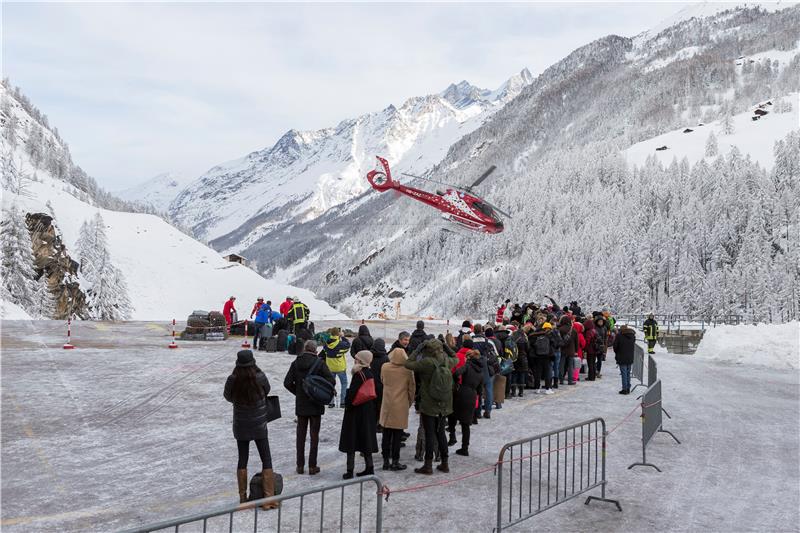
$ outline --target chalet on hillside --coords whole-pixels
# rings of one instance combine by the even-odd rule
[[[244,265],[246,264],[246,258],[237,254],[230,254],[223,257],[223,258],[230,262],[237,263]]]

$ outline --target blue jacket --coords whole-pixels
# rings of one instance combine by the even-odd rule
[[[259,309],[256,314],[255,319],[255,323],[265,324],[270,321],[271,315],[271,309],[267,304],[263,304]]]
[[[271,311],[270,316],[269,314],[268,321],[269,323],[273,323],[279,319],[283,317],[283,315],[279,312],[275,311]]]

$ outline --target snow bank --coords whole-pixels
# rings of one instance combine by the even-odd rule
[[[795,321],[783,324],[772,324],[729,326],[721,326],[707,330],[695,354],[699,357],[742,364],[765,366],[780,369],[790,368],[795,369],[800,368],[800,322]]]
[[[31,317],[19,306],[11,302],[3,300],[0,300],[0,319],[7,320],[31,320]]]

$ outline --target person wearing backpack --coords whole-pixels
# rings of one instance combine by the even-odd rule
[[[584,350],[586,357],[588,372],[587,381],[594,381],[596,378],[596,362],[599,354],[602,349],[602,342],[599,338],[595,328],[595,324],[592,319],[586,319],[583,324],[584,330],[584,336],[586,344]]]
[[[370,351],[364,350],[357,353],[355,357],[355,363],[351,371],[352,379],[345,397],[345,409],[340,434],[338,450],[346,454],[347,460],[346,471],[342,479],[350,479],[354,476],[355,455],[358,451],[363,455],[365,463],[365,469],[355,475],[359,476],[374,475],[374,467],[372,454],[378,452],[378,445],[376,435],[376,417],[375,413],[376,399],[374,392],[374,376],[370,367],[373,357]],[[371,395],[365,395],[365,392],[372,384]],[[363,401],[359,398],[364,395]]]
[[[472,337],[474,348],[480,352],[484,362],[484,385],[482,393],[483,397],[483,418],[487,419],[491,418],[491,413],[494,397],[494,376],[499,368],[495,346],[483,334],[483,326],[477,323],[474,327],[474,333]],[[476,417],[480,418],[480,405],[476,407]]]
[[[421,398],[419,408],[425,435],[425,442],[424,465],[414,471],[419,474],[430,475],[434,473],[432,467],[434,452],[433,443],[436,439],[440,452],[441,462],[436,469],[445,473],[449,472],[447,439],[445,435],[445,417],[452,413],[453,393],[453,381],[451,370],[459,362],[455,356],[446,356],[442,343],[435,339],[429,339],[422,344],[418,353],[419,359],[409,357],[404,366],[417,373],[420,379],[420,392]]]
[[[381,404],[379,423],[383,428],[382,433],[382,443],[383,470],[401,471],[407,469],[406,465],[400,464],[399,457],[404,430],[408,427],[409,411],[414,401],[416,387],[414,373],[404,366],[408,358],[404,349],[399,347],[392,350],[389,354],[389,361],[380,367],[381,379],[383,386],[383,400]]]
[[[347,363],[346,356],[350,347],[349,341],[341,335],[341,330],[337,327],[329,329],[329,341],[323,346],[323,352],[327,366],[332,374],[338,378],[340,384],[339,401],[339,407],[344,407],[344,402],[345,392],[348,386],[347,369]],[[335,399],[327,406],[331,408],[335,407]]]
[[[262,463],[262,485],[264,497],[275,496],[275,481],[268,437],[268,422],[267,397],[271,388],[266,375],[258,368],[252,350],[242,350],[237,353],[236,367],[226,381],[223,393],[224,399],[233,404],[233,422],[232,427],[238,450],[237,481],[240,503],[248,502],[247,493],[248,483],[247,468],[250,441],[254,441]],[[262,509],[267,510],[279,507],[279,502],[262,504]]]
[[[317,356],[317,345],[314,340],[304,342],[303,351],[291,364],[284,380],[284,387],[295,396],[295,413],[297,417],[296,440],[296,470],[298,474],[304,474],[305,458],[305,447],[306,435],[310,430],[310,442],[308,462],[309,467],[308,474],[314,475],[320,472],[317,461],[319,437],[321,418],[325,411],[325,402],[321,403],[308,395],[303,384],[309,374],[321,376],[325,380],[329,382],[331,386],[335,386],[335,379],[329,369]]]
[[[552,325],[548,322],[544,322],[540,329],[533,331],[529,337],[529,343],[534,355],[534,389],[536,393],[552,394],[551,386],[552,376],[552,361],[554,354],[552,339],[550,333],[552,330]],[[544,384],[544,390],[541,389],[542,383]]]
[[[529,324],[527,324],[520,330],[513,332],[511,339],[516,344],[517,354],[514,364],[514,371],[511,375],[511,380],[510,397],[514,397],[516,388],[516,395],[521,398],[523,397],[527,376],[529,369],[528,359],[529,355],[529,347],[527,335],[533,327]]]

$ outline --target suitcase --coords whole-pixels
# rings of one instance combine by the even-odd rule
[[[259,471],[251,478],[249,486],[250,492],[248,500],[252,501],[260,499],[264,497],[263,493],[262,476],[261,472]],[[283,479],[281,474],[274,472],[274,489],[275,495],[280,495],[283,491]]]
[[[276,351],[287,351],[288,345],[288,332],[285,330],[280,330],[277,336],[277,346]]]
[[[267,337],[260,337],[260,341],[261,345],[259,348],[260,350],[270,352],[277,352],[277,345],[278,341],[277,337],[273,336]]]

